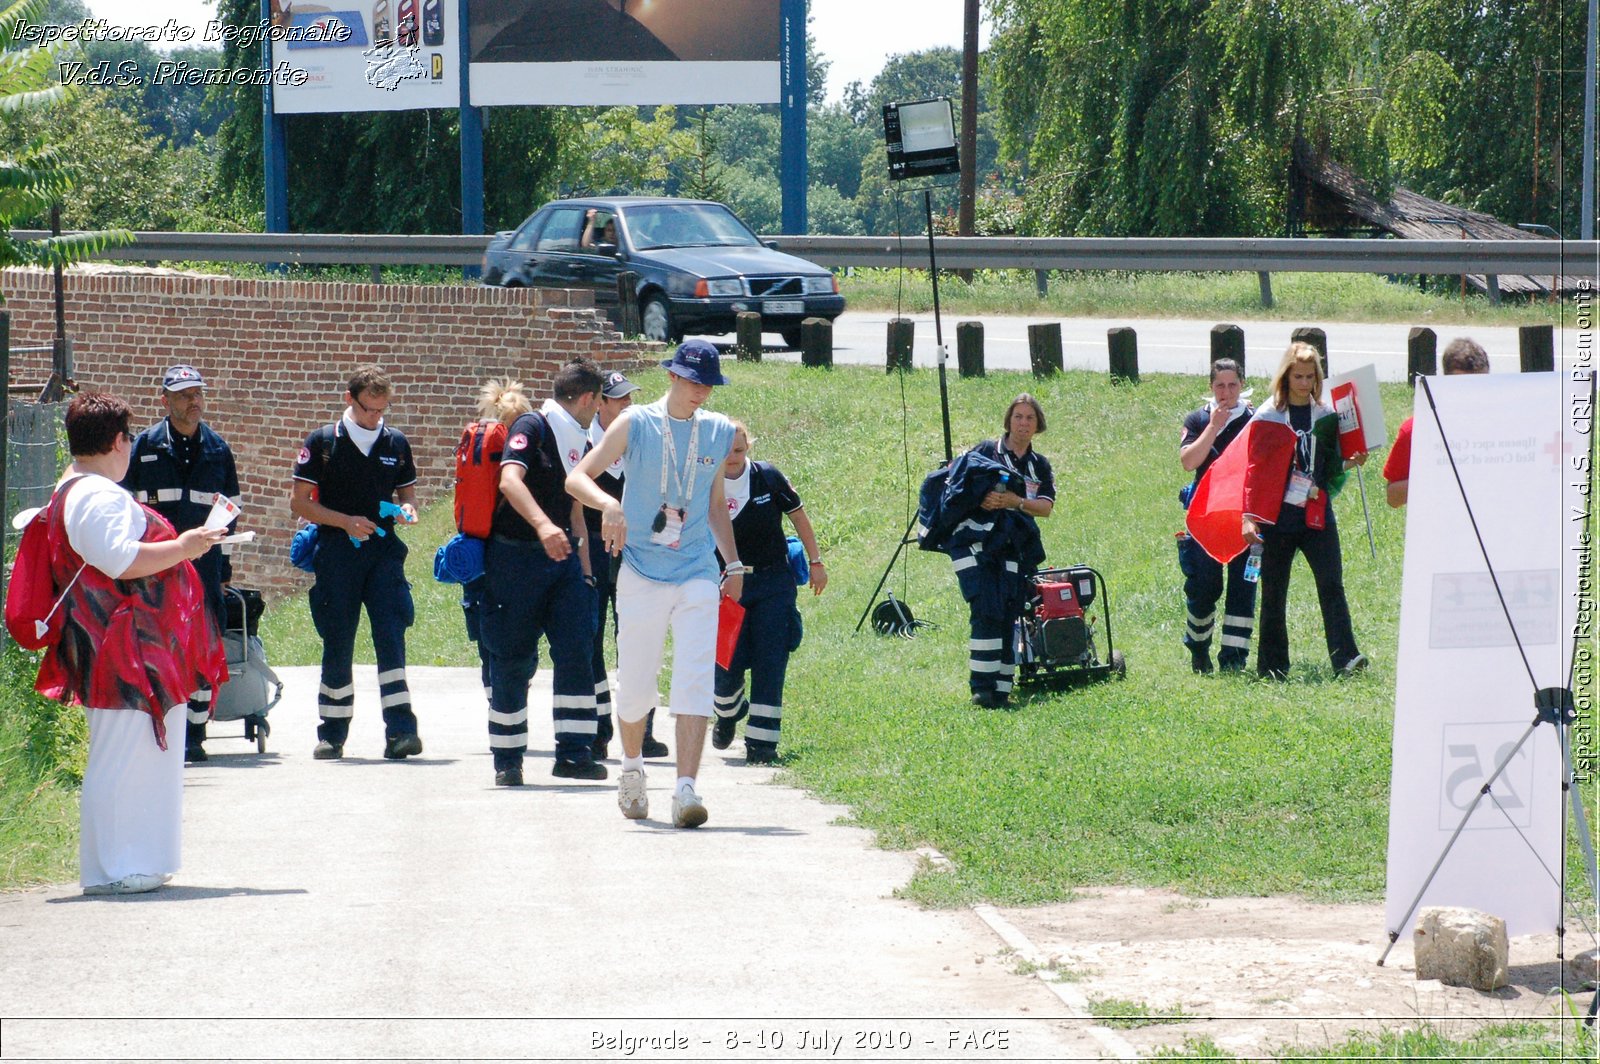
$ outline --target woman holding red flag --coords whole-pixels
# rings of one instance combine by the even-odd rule
[[[1286,614],[1288,587],[1295,553],[1304,553],[1315,580],[1331,664],[1342,675],[1365,669],[1368,660],[1357,649],[1342,579],[1342,555],[1331,498],[1341,490],[1347,468],[1365,463],[1365,451],[1346,461],[1340,457],[1338,415],[1322,398],[1323,378],[1319,353],[1310,344],[1291,343],[1272,381],[1271,396],[1251,421],[1245,456],[1240,532],[1244,543],[1263,546],[1260,569],[1261,599],[1258,669],[1260,676],[1286,680],[1290,664]]]

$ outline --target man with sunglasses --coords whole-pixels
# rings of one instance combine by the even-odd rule
[[[150,506],[170,522],[179,533],[203,526],[211,512],[214,496],[220,493],[237,503],[240,491],[234,456],[227,442],[203,421],[206,382],[195,367],[181,363],[165,370],[158,398],[167,416],[133,439],[127,474],[121,484],[139,502]],[[223,586],[231,581],[230,546],[221,543],[193,562],[203,584],[208,612],[220,630],[226,620]],[[203,687],[189,695],[184,761],[203,762],[209,759],[203,747],[213,694],[211,687]],[[237,518],[226,529],[232,532]]]
[[[395,516],[383,514],[381,504],[398,502],[402,521],[414,523],[416,470],[408,440],[384,422],[390,404],[391,382],[378,366],[359,366],[349,379],[342,418],[311,432],[299,453],[293,472],[292,513],[319,527],[313,564],[316,580],[309,593],[312,620],[323,641],[318,738],[313,756],[318,759],[341,759],[353,712],[354,692],[352,670],[355,637],[362,608],[366,607],[377,661],[378,682],[386,735],[384,758],[396,760],[423,753],[406,678],[405,631],[414,621],[414,606],[403,568],[407,548],[395,529]]]

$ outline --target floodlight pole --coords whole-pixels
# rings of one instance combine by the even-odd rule
[[[933,217],[930,188],[924,188],[924,197],[934,309],[937,361],[946,465],[953,460],[953,454],[946,371],[947,354],[942,338],[942,330],[934,236]]]

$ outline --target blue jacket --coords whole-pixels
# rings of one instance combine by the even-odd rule
[[[240,492],[234,456],[225,440],[202,421],[199,430],[200,442],[193,464],[184,477],[174,456],[168,419],[164,418],[133,439],[129,467],[122,484],[139,502],[149,505],[167,519],[179,533],[203,524],[211,510],[213,494],[220,492],[237,502]],[[194,563],[206,587],[207,601],[221,623],[223,604],[221,586],[233,578],[228,545],[214,547]]]
[[[1027,590],[1027,582],[1046,557],[1035,518],[1012,510],[984,511],[980,503],[989,492],[1001,489],[1014,474],[1002,464],[970,450],[925,478],[919,495],[918,538],[920,549],[945,553],[952,558],[963,596],[979,612],[1013,615],[1020,612]]]

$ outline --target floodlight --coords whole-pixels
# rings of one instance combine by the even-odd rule
[[[939,97],[926,100],[888,104],[882,107],[890,176],[892,180],[959,173],[959,156],[950,97]]]

